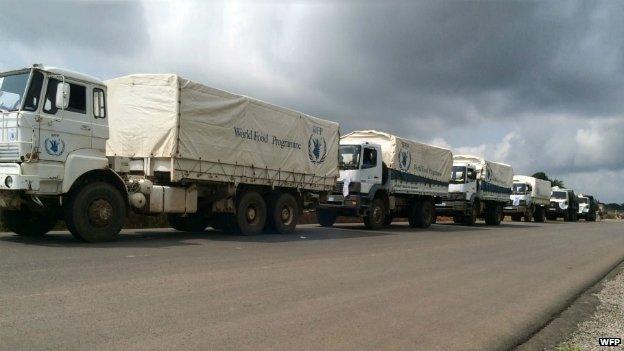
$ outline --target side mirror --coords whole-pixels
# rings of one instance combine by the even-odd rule
[[[69,103],[70,93],[70,87],[68,83],[60,82],[59,82],[57,86],[55,101],[55,103],[56,107],[63,110],[67,109]]]

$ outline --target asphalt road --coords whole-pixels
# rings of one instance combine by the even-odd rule
[[[0,234],[0,349],[15,350],[58,349],[111,350],[169,350],[173,349],[274,350],[377,350],[381,349],[428,350],[479,350],[506,349],[521,341],[624,258],[624,223],[566,223],[560,222],[543,224],[505,223],[499,227],[478,226],[471,228],[440,223],[427,230],[412,230],[402,223],[380,232],[367,231],[360,225],[343,225],[335,230],[305,225],[293,236],[268,235],[249,237],[226,236],[216,232],[189,234],[166,230],[128,231],[118,242],[102,244],[77,243],[66,233],[55,233],[43,239],[29,239],[6,233]]]

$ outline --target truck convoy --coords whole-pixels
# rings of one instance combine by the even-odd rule
[[[167,213],[172,227],[186,231],[203,230],[210,224],[232,232],[255,234],[268,227],[282,233],[292,232],[303,209],[312,208],[334,187],[338,171],[339,125],[335,123],[238,95],[211,88],[171,74],[132,75],[103,82],[92,77],[71,71],[35,65],[30,68],[0,74],[2,119],[0,147],[0,205],[3,223],[13,232],[23,235],[41,235],[51,230],[59,219],[63,219],[71,233],[77,238],[91,242],[115,240],[123,225],[127,209],[145,215]]]
[[[434,205],[437,197],[447,195],[452,163],[452,153],[446,149],[416,142],[393,135],[372,130],[350,132],[341,138],[339,157],[340,176],[334,190],[321,202],[317,211],[317,219],[322,226],[332,226],[338,216],[362,217],[366,226],[371,229],[377,229],[390,224],[395,217],[407,217],[411,227],[428,228],[436,216]]]
[[[583,219],[586,221],[596,221],[597,219],[598,208],[598,204],[594,197],[590,195],[584,194],[578,194],[578,200],[579,204],[578,215],[579,219]]]
[[[524,218],[525,223],[533,220],[536,222],[544,222],[546,219],[546,210],[550,204],[551,182],[527,176],[519,175],[513,175],[512,193],[508,203],[504,209],[504,215],[510,215],[513,221],[519,221]]]
[[[550,201],[550,205],[547,212],[547,216],[548,220],[556,220],[561,217],[565,221],[570,222],[574,222],[578,221],[578,217],[579,205],[577,197],[572,189],[565,189],[557,187],[553,187]]]
[[[46,234],[61,219],[76,238],[90,242],[113,241],[122,229],[128,210],[143,215],[166,214],[171,227],[183,231],[202,231],[209,225],[228,232],[250,235],[269,229],[285,234],[293,231],[303,210],[316,209],[320,225],[332,226],[338,216],[362,217],[367,228],[376,229],[389,224],[395,217],[407,217],[411,227],[428,228],[436,217],[436,213],[451,215],[456,223],[471,225],[481,217],[490,225],[500,224],[505,203],[514,219],[543,219],[545,183],[529,177],[518,177],[511,195],[513,171],[510,166],[473,156],[452,156],[451,151],[376,131],[358,131],[339,137],[339,124],[246,97],[215,89],[172,74],[141,74],[122,77],[104,82],[90,76],[63,69],[34,65],[29,68],[0,73],[0,219],[7,228],[20,235],[35,236]],[[589,205],[580,208],[573,190],[553,189],[547,215],[549,219],[575,220],[579,216],[595,221],[591,196],[583,196],[580,201]]]
[[[454,222],[469,225],[474,225],[477,218],[484,218],[487,225],[499,225],[503,216],[503,207],[509,200],[513,178],[513,170],[511,166],[486,160],[480,157],[467,155],[455,155],[453,161],[452,174],[448,194],[440,199],[436,205],[437,214],[452,216]]]

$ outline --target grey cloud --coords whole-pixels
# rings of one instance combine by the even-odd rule
[[[149,40],[146,23],[141,4],[136,2],[104,1],[4,1],[0,13],[0,30],[3,41],[16,41],[23,45],[30,47],[53,47],[59,50],[70,49],[73,53],[80,49],[95,50],[103,55],[102,60],[109,56],[130,55],[138,53],[149,45]]]

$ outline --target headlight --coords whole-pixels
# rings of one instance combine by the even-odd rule
[[[5,185],[7,188],[11,188],[12,184],[13,184],[13,180],[11,176],[7,176],[5,179]]]

